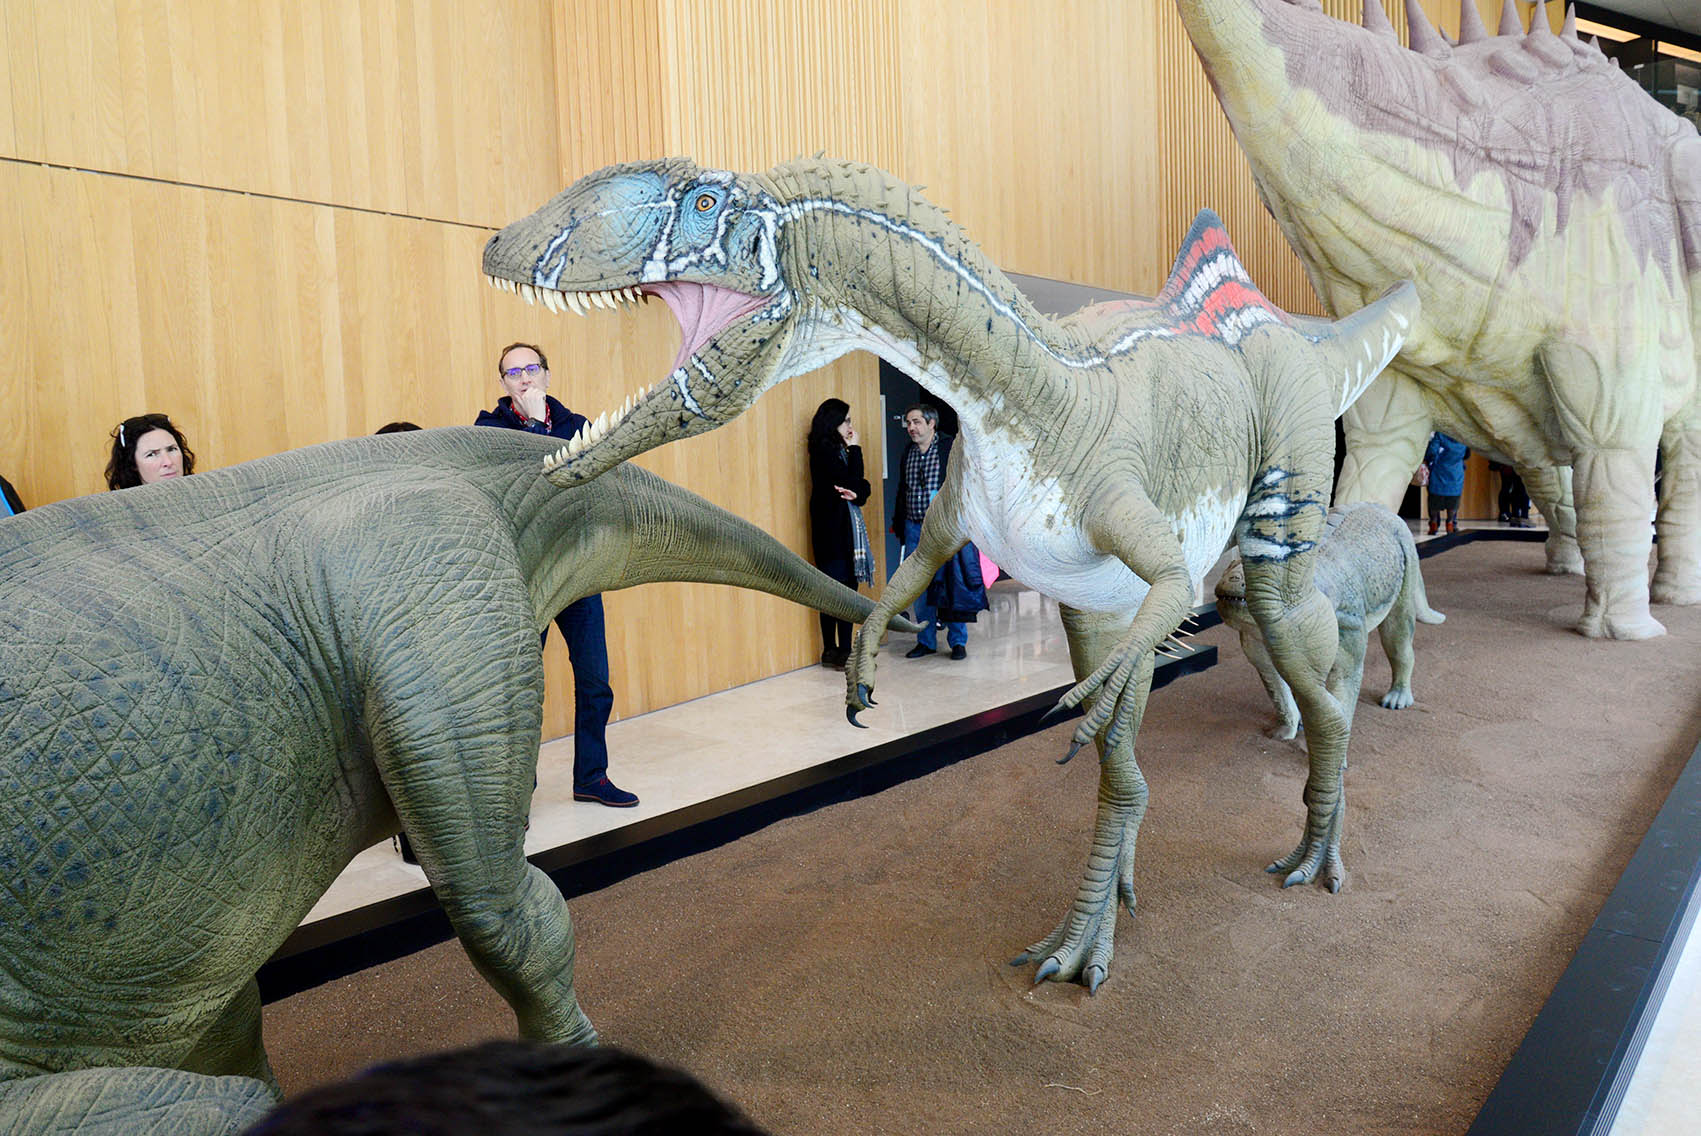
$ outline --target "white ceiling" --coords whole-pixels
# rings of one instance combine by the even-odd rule
[[[1653,23],[1682,30],[1697,35],[1701,35],[1701,0],[1592,0],[1593,6]]]

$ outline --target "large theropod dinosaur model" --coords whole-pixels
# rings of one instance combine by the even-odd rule
[[[522,853],[540,734],[543,687],[538,631],[578,596],[659,580],[696,580],[759,588],[855,621],[872,607],[749,524],[636,467],[570,492],[539,476],[553,442],[529,434],[467,427],[332,443],[178,481],[49,505],[0,523],[0,1132],[224,1133],[268,1107],[276,1090],[262,1046],[256,973],[356,853],[402,828],[474,965],[512,1005],[525,1036],[567,1042],[595,1037],[573,994],[574,937],[562,894]]]
[[[1350,452],[1337,499],[1397,502],[1433,427],[1519,468],[1550,525],[1550,569],[1571,569],[1579,544],[1588,593],[1579,628],[1585,635],[1635,639],[1664,633],[1649,611],[1648,565],[1656,447],[1665,459],[1658,506],[1659,557],[1651,598],[1666,603],[1701,603],[1701,139],[1692,125],[1659,106],[1573,30],[1554,36],[1539,1],[1526,35],[1507,0],[1498,35],[1488,35],[1473,0],[1462,0],[1460,43],[1452,46],[1431,27],[1417,0],[1407,0],[1410,48],[1402,47],[1377,0],[1364,0],[1364,28],[1326,17],[1316,0],[1176,0],[1186,26],[1269,206],[1332,311],[1351,311],[1396,279],[1416,281],[1424,310],[1388,373],[1346,417]]]
[[[1041,978],[1078,979],[1095,989],[1110,963],[1118,898],[1132,908],[1134,843],[1148,794],[1132,750],[1159,646],[1185,618],[1201,578],[1233,540],[1247,563],[1247,601],[1303,711],[1311,757],[1306,834],[1296,851],[1271,866],[1294,884],[1319,879],[1339,887],[1346,721],[1323,684],[1335,656],[1335,611],[1312,584],[1312,546],[1322,532],[1332,467],[1332,423],[1396,351],[1418,305],[1409,286],[1338,324],[1289,317],[1255,290],[1213,214],[1200,215],[1158,300],[1099,305],[1062,320],[1043,318],[961,230],[911,188],[868,166],[821,161],[790,162],[759,176],[712,171],[675,159],[613,167],[586,178],[491,240],[484,257],[492,282],[574,311],[636,292],[662,296],[680,319],[684,339],[672,374],[611,417],[600,419],[548,461],[550,480],[577,485],[646,449],[715,428],[751,405],[764,390],[853,349],[869,350],[914,375],[957,409],[962,431],[944,485],[926,515],[917,552],[900,566],[862,632],[846,674],[851,715],[871,704],[876,646],[889,618],[919,594],[940,564],[971,539],[1023,581],[1061,600],[1077,683],[1063,702],[1093,702],[1070,751],[1095,740],[1101,752],[1099,809],[1091,859],[1071,912],[1029,952]]]

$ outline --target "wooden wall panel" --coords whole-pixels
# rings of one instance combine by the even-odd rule
[[[0,156],[417,216],[500,225],[557,187],[559,167],[552,6],[545,0],[259,0],[3,0],[0,15],[11,70],[0,134]]]
[[[894,171],[920,185],[980,242],[994,262],[1004,269],[1127,290],[1151,287],[1151,264],[1171,238],[1157,231],[1149,211],[1165,173],[1155,161],[1154,78],[1150,64],[1156,13],[1164,4],[1109,1],[1063,5],[984,4],[974,0],[904,0],[897,45],[902,57],[903,161]]]

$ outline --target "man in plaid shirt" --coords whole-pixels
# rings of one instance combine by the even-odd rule
[[[902,458],[891,531],[900,539],[904,557],[913,553],[918,545],[921,523],[927,508],[943,481],[954,437],[937,433],[938,413],[934,406],[916,403],[905,411],[904,424],[911,441]],[[915,646],[905,654],[907,658],[920,658],[937,652],[936,613],[925,592],[914,602],[914,618],[922,627]],[[952,660],[966,659],[966,625],[962,622],[949,622],[946,626]]]

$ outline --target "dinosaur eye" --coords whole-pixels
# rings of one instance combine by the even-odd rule
[[[707,192],[698,195],[694,202],[694,208],[699,212],[705,212],[709,211],[715,207],[717,201],[714,195]]]

